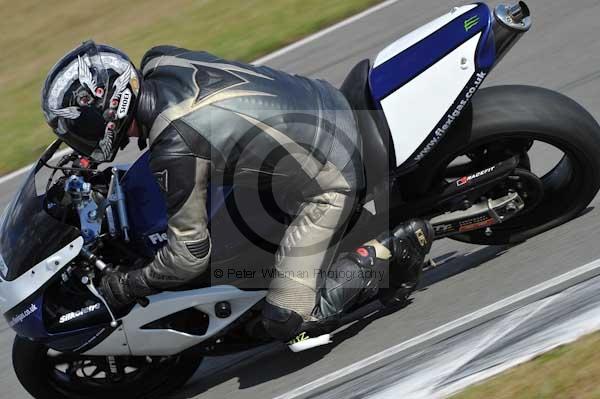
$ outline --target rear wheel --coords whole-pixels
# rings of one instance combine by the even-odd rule
[[[457,170],[475,173],[498,162],[517,155],[520,159],[519,169],[534,173],[541,182],[542,192],[535,201],[530,201],[523,211],[512,219],[485,232],[480,230],[453,236],[456,240],[479,244],[506,244],[520,242],[569,221],[585,210],[600,189],[600,127],[591,115],[576,102],[561,94],[546,89],[524,86],[499,86],[481,90],[473,100],[472,127],[469,144],[452,157],[455,161],[448,167],[446,176],[456,175]]]
[[[128,398],[162,398],[181,387],[194,374],[202,360],[181,355],[161,358],[155,357],[97,357],[58,353],[40,344],[17,336],[13,346],[13,364],[16,375],[25,389],[36,399],[62,399],[67,398],[86,399],[107,398],[113,399]]]

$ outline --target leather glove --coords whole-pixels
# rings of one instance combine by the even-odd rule
[[[104,297],[110,306],[117,309],[126,307],[136,302],[143,306],[147,306],[148,301],[145,297],[159,293],[160,291],[150,286],[147,281],[142,269],[138,269],[127,273],[117,272],[112,272],[105,275],[101,280],[100,289]]]

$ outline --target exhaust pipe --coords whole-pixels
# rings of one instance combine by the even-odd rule
[[[496,57],[498,63],[519,40],[523,34],[530,30],[532,23],[530,9],[524,1],[519,1],[518,3],[506,4],[500,4],[495,7],[494,12],[494,17],[493,29],[496,52]]]

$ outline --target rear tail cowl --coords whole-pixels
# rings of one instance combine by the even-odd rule
[[[455,8],[447,14],[429,23],[391,44],[377,56],[369,78],[370,89],[374,101],[382,110],[389,128],[397,173],[406,173],[414,169],[442,141],[492,70],[514,45],[531,27],[531,17],[529,8],[523,1],[516,3],[499,5],[493,10],[483,3],[478,3]]]

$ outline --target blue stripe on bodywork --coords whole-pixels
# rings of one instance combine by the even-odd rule
[[[492,24],[492,15],[487,5],[479,3],[477,7],[452,21],[431,35],[371,71],[370,80],[371,92],[375,100],[380,101],[410,81],[433,65],[464,43],[481,32],[484,32],[478,48],[476,59],[476,70],[490,70],[495,61],[495,50],[493,36],[491,28]],[[465,27],[465,21],[474,17],[479,17],[479,24],[467,31]]]
[[[484,24],[483,34],[478,45],[476,56],[476,69],[478,72],[482,71],[488,73],[493,68],[497,61],[496,56],[496,51],[495,40],[492,28],[493,26],[493,16],[489,9],[484,5],[487,10],[488,17]]]

